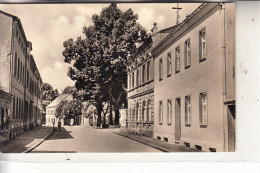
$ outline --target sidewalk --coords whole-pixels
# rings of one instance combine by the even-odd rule
[[[0,152],[5,153],[25,153],[29,152],[43,142],[52,132],[52,127],[40,126],[32,130],[25,131],[23,134],[13,139],[8,140],[1,143],[0,144]]]
[[[197,150],[188,148],[177,144],[170,144],[166,142],[157,140],[155,139],[144,136],[136,135],[137,134],[128,133],[126,130],[120,129],[117,130],[112,132],[118,135],[120,135],[131,139],[139,142],[157,149],[162,151],[165,152],[202,152]]]

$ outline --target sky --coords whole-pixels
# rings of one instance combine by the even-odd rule
[[[42,78],[43,82],[47,82],[60,92],[67,86],[73,86],[74,83],[67,75],[69,64],[65,63],[62,53],[64,49],[63,42],[71,38],[75,39],[80,36],[84,36],[82,32],[84,26],[89,26],[93,24],[91,18],[93,14],[99,14],[103,8],[109,6],[109,4],[0,4],[0,10],[1,10],[19,17],[21,21],[28,41],[31,41],[33,49],[31,53],[34,57],[37,66]],[[169,27],[176,24],[176,10],[172,10],[172,7],[176,7],[177,3],[156,3],[158,4],[150,3],[133,3],[127,4],[123,3],[117,5],[121,10],[125,11],[130,8],[139,16],[138,22],[150,33],[153,23],[156,22],[159,30]],[[184,20],[187,14],[191,13],[201,4],[197,3],[190,3],[188,4],[180,3],[181,10],[180,11],[180,21]]]

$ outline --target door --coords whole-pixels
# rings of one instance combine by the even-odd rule
[[[235,128],[235,118],[236,120],[235,111],[235,105],[228,105],[227,115],[228,117],[228,151],[230,152],[234,152],[235,150],[235,143],[236,139]]]
[[[4,130],[4,108],[1,108],[1,130]]]
[[[175,101],[175,143],[179,143],[180,142],[181,134],[181,100],[180,98],[176,98]]]

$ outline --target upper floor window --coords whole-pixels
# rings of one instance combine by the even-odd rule
[[[185,123],[186,125],[190,125],[191,123],[191,96],[189,95],[187,96],[185,96]]]
[[[131,74],[129,74],[128,77],[128,89],[131,89]]]
[[[14,72],[14,76],[17,76],[17,53],[15,53],[15,59]]]
[[[199,60],[201,61],[206,60],[206,53],[207,55],[206,48],[206,30],[205,28],[199,32]]]
[[[139,86],[139,77],[140,73],[139,75],[139,69],[137,69],[136,82],[136,86]]]
[[[167,55],[167,76],[171,76],[172,70],[172,64],[171,53],[170,51]]]
[[[184,57],[185,61],[184,59],[185,67],[185,68],[189,68],[191,64],[191,54],[190,43],[190,39],[189,39],[185,41],[185,59]]]
[[[146,78],[147,76],[147,81],[151,80],[150,79],[150,61],[148,61],[147,64],[147,73]]]
[[[163,64],[162,57],[159,61],[159,80],[162,80],[163,76]]]
[[[17,77],[19,81],[20,78],[20,58],[18,56],[18,64]]]
[[[200,93],[200,125],[207,125],[207,101],[208,103],[207,98],[207,93],[203,92],[204,93]]]
[[[175,50],[175,73],[181,72],[180,71],[180,46],[178,46]]]
[[[142,83],[145,83],[145,64],[143,64],[142,67]]]

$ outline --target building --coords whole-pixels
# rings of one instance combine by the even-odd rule
[[[235,5],[232,3],[203,3],[181,23],[151,51],[154,58],[154,138],[174,144],[175,143],[188,147],[204,151],[235,151]]]
[[[10,116],[11,110],[11,105],[13,98],[14,97],[10,94],[0,89],[0,114],[1,118],[0,123],[0,142],[5,140],[8,139],[9,139],[10,131],[10,125],[9,127],[10,122],[11,114]]]
[[[36,126],[41,125],[41,112],[42,108],[41,103],[41,90],[42,80],[39,72],[36,65],[33,56],[29,53],[32,49],[32,43],[27,40],[26,36],[19,18],[13,15],[4,12],[0,10],[0,31],[1,29],[0,38],[0,87],[7,93],[12,95],[13,99],[11,102],[10,114],[11,118],[10,123],[10,136],[11,138],[22,133],[26,129],[32,128]]]
[[[127,71],[128,79],[128,96],[127,94],[128,102],[128,108],[126,122],[126,126],[128,131],[136,134],[143,135],[150,137],[153,137],[154,123],[154,62],[152,52],[153,48],[163,39],[171,32],[177,27],[175,26],[158,31],[156,24],[155,22],[152,30],[152,34],[147,38],[145,42],[141,43],[136,43],[137,50],[134,50],[133,56],[128,57],[128,67]]]
[[[48,126],[52,126],[55,125],[56,127],[59,119],[58,118],[57,119],[55,115],[56,111],[56,108],[60,105],[62,101],[72,101],[73,99],[72,95],[68,94],[63,94],[59,96],[46,107],[46,125]],[[64,125],[64,119],[61,119],[61,124]]]

